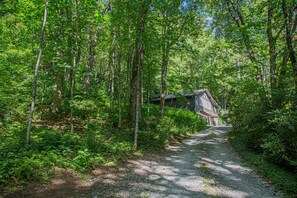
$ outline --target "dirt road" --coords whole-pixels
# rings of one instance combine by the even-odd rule
[[[129,160],[127,164],[118,169],[110,170],[92,177],[88,178],[83,182],[76,182],[75,178],[66,182],[56,180],[57,185],[53,187],[53,185],[39,192],[40,197],[77,197],[147,197],[180,197],[184,198],[191,197],[257,197],[261,198],[270,197],[281,197],[280,193],[275,191],[271,186],[266,183],[251,169],[246,166],[226,142],[225,134],[231,128],[226,126],[214,127],[193,136],[186,140],[182,143],[169,147],[165,153],[159,156],[151,156],[136,160]],[[30,197],[39,197],[35,191],[34,196],[28,192],[20,195],[20,197],[26,196]]]

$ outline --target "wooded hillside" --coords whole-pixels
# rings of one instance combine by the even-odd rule
[[[207,1],[185,0],[34,0],[0,1],[0,182],[1,186],[26,180],[45,178],[50,174],[55,166],[84,171],[103,163],[115,163],[128,155],[166,146],[174,137],[181,136],[201,130],[207,125],[194,114],[185,110],[164,107],[165,95],[170,93],[177,94],[207,88],[221,107],[220,114],[226,121],[234,126],[235,135],[251,149],[260,153],[268,160],[292,172],[296,171],[297,163],[297,70],[296,56],[297,42],[296,28],[297,24],[297,6],[295,0],[254,0],[250,1],[220,0]],[[150,98],[161,96],[160,106],[150,105]]]

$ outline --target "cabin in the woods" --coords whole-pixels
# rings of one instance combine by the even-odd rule
[[[213,98],[210,93],[207,89],[201,89],[203,90],[198,90],[193,93],[189,93],[185,94],[177,95],[170,94],[165,96],[165,106],[168,106],[178,108],[182,108],[187,109],[194,112],[201,117],[210,125],[214,125],[214,126],[218,125],[218,107],[219,107],[217,103]],[[160,102],[160,98],[156,98],[149,101],[153,104],[159,104]]]

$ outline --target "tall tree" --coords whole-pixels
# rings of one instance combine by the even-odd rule
[[[282,0],[282,3],[283,19],[284,17],[286,36],[285,35],[286,41],[286,43],[289,55],[290,61],[291,61],[294,78],[295,88],[295,104],[297,107],[297,63],[296,58],[295,51],[293,47],[293,39],[296,39],[296,37],[293,38],[292,34],[296,31],[297,17],[296,11],[297,13],[297,8],[296,4],[293,3],[293,1],[289,1],[289,4],[290,6],[287,5],[287,1],[286,0]]]
[[[256,58],[255,54],[251,41],[250,36],[248,33],[246,23],[243,14],[242,15],[240,4],[241,6],[241,2],[237,1],[235,2],[232,0],[226,0],[226,1],[222,3],[226,3],[226,6],[229,13],[232,19],[236,24],[238,28],[244,44],[246,48],[247,52],[255,70],[256,76],[255,75],[256,80],[263,83],[263,77],[261,74],[261,72],[259,64]]]
[[[269,0],[267,2],[267,26],[266,30],[268,41],[269,51],[269,55],[270,75],[270,83],[272,98],[272,102],[273,106],[278,106],[280,105],[278,99],[277,100],[278,94],[276,89],[277,87],[277,80],[276,82],[277,76],[276,78],[277,72],[276,74],[277,68],[277,55],[276,50],[277,44],[277,40],[282,32],[283,31],[283,27],[276,27],[280,25],[272,23],[279,20],[275,20],[275,14],[274,14],[276,10],[276,2]],[[275,34],[273,33],[276,32]]]
[[[192,22],[191,20],[192,18],[191,13],[193,8],[188,3],[186,6],[187,12],[183,9],[184,1],[180,0],[175,0],[173,1],[162,1],[160,8],[161,15],[159,20],[161,20],[161,57],[161,71],[160,94],[160,112],[161,116],[163,115],[164,107],[166,92],[166,84],[168,65],[169,60],[170,52],[175,44],[179,41],[182,35],[185,34],[185,26],[190,26]]]
[[[135,49],[132,68],[132,72],[130,84],[130,91],[129,114],[131,119],[135,121],[135,129],[134,144],[134,148],[137,149],[138,143],[139,121],[141,117],[141,102],[140,100],[142,96],[141,89],[142,91],[142,79],[141,81],[144,58],[145,48],[145,34],[146,20],[151,0],[147,1],[148,0],[141,0],[138,5],[138,13],[136,27],[136,32]]]
[[[89,93],[90,89],[91,81],[91,73],[93,69],[95,63],[95,59],[96,55],[95,49],[98,43],[98,28],[96,27],[92,24],[90,24],[88,39],[88,59],[86,67],[86,72],[85,72],[83,88],[86,93]]]
[[[33,120],[34,110],[36,98],[37,90],[38,71],[40,65],[42,52],[43,48],[43,41],[46,24],[47,16],[47,14],[48,0],[46,0],[44,11],[44,15],[43,19],[42,28],[40,36],[39,54],[38,55],[35,67],[34,74],[33,90],[31,103],[30,110],[29,120],[28,122],[26,138],[26,144],[28,145],[30,142],[30,135],[32,120]]]
[[[138,112],[140,118],[140,112],[139,108],[137,109],[136,110],[137,97],[141,98],[141,92],[140,92],[142,88],[141,79],[142,73],[141,75],[143,65],[145,49],[145,34],[146,20],[149,9],[149,6],[151,2],[151,0],[147,1],[143,0],[139,2],[137,9],[138,9],[137,16],[137,20],[135,29],[136,33],[135,38],[136,36],[135,43],[134,54],[132,66],[132,71],[130,83],[130,89],[129,110],[129,117],[133,120],[137,119],[136,118],[136,112]]]

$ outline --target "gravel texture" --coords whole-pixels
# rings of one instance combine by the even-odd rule
[[[23,192],[16,197],[89,197],[97,198],[106,197],[163,197],[170,198],[179,197],[183,198],[192,197],[251,197],[256,198],[281,197],[281,193],[274,190],[272,186],[262,180],[253,170],[243,163],[234,151],[230,147],[226,141],[226,132],[231,128],[227,126],[221,126],[217,127],[213,127],[200,133],[195,134],[181,143],[175,144],[169,147],[165,152],[160,155],[154,156],[147,156],[141,159],[132,160],[128,160],[126,164],[116,169],[107,170],[88,178],[83,182],[69,178],[64,182],[65,178],[55,180],[56,184],[52,184],[37,191],[33,189]]]
[[[226,142],[225,134],[231,128],[227,126],[220,126],[211,128],[195,135],[181,143],[169,147],[167,153],[161,156],[153,156],[139,160],[131,161],[115,175],[110,174],[105,176],[110,178],[110,188],[103,190],[95,187],[93,193],[93,197],[185,197],[251,197],[256,198],[281,197],[280,193],[275,191],[272,187],[261,179],[253,170],[243,163],[234,151],[229,146]],[[106,180],[106,178],[101,179]]]

